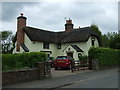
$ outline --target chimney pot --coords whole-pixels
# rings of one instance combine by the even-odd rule
[[[75,25],[72,24],[72,20],[68,19],[70,20],[66,20],[65,28],[65,32],[69,32],[73,30],[73,26]]]
[[[66,20],[67,25],[68,24],[72,24],[72,20]]]
[[[19,14],[22,16],[25,14],[21,13]]]

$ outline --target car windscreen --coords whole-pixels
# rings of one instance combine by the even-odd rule
[[[63,56],[65,57],[57,57],[57,59],[67,59],[67,57]]]

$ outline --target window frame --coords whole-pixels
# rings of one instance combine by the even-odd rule
[[[61,44],[57,44],[57,48],[60,49],[61,49]]]
[[[49,43],[45,42],[43,44],[43,49],[49,49]]]

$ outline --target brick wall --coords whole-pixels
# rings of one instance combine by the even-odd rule
[[[44,63],[38,63],[37,67],[34,69],[26,70],[22,70],[12,71],[2,72],[2,85],[4,86],[17,83],[30,81],[44,79],[45,78],[44,69]]]
[[[24,32],[22,28],[26,26],[26,20],[27,18],[23,16],[22,12],[21,14],[22,15],[18,17],[17,20],[17,42],[16,51],[20,51],[20,44],[24,44]]]

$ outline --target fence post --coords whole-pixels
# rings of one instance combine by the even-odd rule
[[[72,74],[74,70],[74,64],[72,60],[71,61],[71,69],[70,67]]]
[[[92,67],[92,59],[89,55],[89,70],[90,70],[94,69]]]
[[[96,70],[99,70],[99,63],[98,59],[95,59],[94,62],[94,68],[92,69]]]
[[[37,63],[37,67],[39,70],[39,79],[44,79],[45,77],[44,73],[44,69],[45,67],[43,62],[39,62]]]

